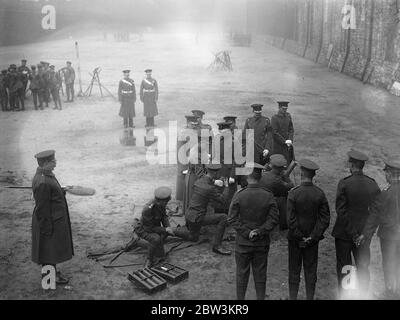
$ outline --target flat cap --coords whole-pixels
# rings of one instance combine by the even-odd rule
[[[41,61],[40,64],[45,65],[50,65],[50,63],[45,61]]]
[[[397,159],[388,159],[384,161],[385,165],[385,166],[384,170],[395,171],[400,171],[400,161]]]
[[[254,111],[261,111],[263,106],[262,104],[253,104],[252,103],[251,108],[253,108]]]
[[[236,116],[225,116],[223,119],[226,121],[235,122],[237,118]]]
[[[299,163],[300,167],[307,170],[314,171],[319,170],[319,166],[314,162],[310,160],[307,159],[303,159],[299,161]]]
[[[280,108],[281,107],[288,107],[288,106],[290,102],[288,101],[277,101],[277,102]]]
[[[368,161],[368,156],[361,152],[354,150],[352,150],[347,153],[349,159],[352,159],[360,161]]]
[[[43,151],[39,153],[34,156],[37,159],[43,159],[53,157],[55,156],[55,150],[45,150],[47,151]]]
[[[154,193],[155,198],[161,200],[169,199],[171,196],[172,192],[171,188],[163,186],[158,188],[157,188]]]
[[[143,72],[147,73],[151,73],[152,71],[152,69],[147,69]]]
[[[271,155],[270,159],[270,163],[272,166],[279,167],[283,167],[287,166],[287,161],[283,155],[281,154],[273,154],[275,155]]]
[[[68,64],[72,64],[72,62],[70,61],[65,62]]]
[[[201,110],[192,110],[191,112],[195,115],[201,117],[203,117],[205,114],[205,112]]]
[[[25,59],[21,59],[21,62],[27,62],[27,60]]]
[[[11,69],[15,69],[18,67],[14,64],[12,64],[8,67]]]
[[[206,164],[206,169],[212,171],[218,171],[222,168],[221,164],[217,164],[211,163],[210,164]]]
[[[199,117],[195,115],[187,115],[184,117],[188,120],[187,121],[193,122],[197,122]]]
[[[37,67],[39,69],[43,69],[43,65],[42,64],[38,64]]]
[[[125,73],[130,73],[130,70],[128,69],[126,69],[121,72]]]
[[[231,124],[232,123],[226,122],[219,122],[218,124],[217,122],[218,129],[221,130],[230,128]]]

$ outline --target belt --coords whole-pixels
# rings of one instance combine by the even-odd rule
[[[144,92],[155,92],[155,89],[143,89]]]
[[[122,90],[121,92],[125,94],[133,93],[133,91],[128,91]]]

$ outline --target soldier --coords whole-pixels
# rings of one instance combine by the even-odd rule
[[[50,68],[49,70],[50,63],[43,61],[39,62],[42,66],[42,81],[43,87],[42,91],[43,95],[43,102],[45,103],[45,107],[48,108],[49,107],[50,97]]]
[[[285,101],[278,101],[279,109],[278,113],[272,117],[271,122],[272,129],[273,133],[273,149],[271,154],[282,154],[286,159],[289,164],[294,159],[293,144],[294,131],[293,124],[291,116],[287,111],[289,102]]]
[[[289,177],[284,176],[284,171],[287,165],[287,162],[283,155],[275,154],[270,157],[270,163],[272,170],[265,172],[262,177],[260,181],[260,185],[265,188],[269,190],[273,193],[278,205],[279,211],[279,221],[280,229],[284,230],[288,229],[288,223],[289,219],[286,206],[287,202],[287,197],[289,190],[293,188],[294,184]]]
[[[225,122],[226,122],[230,123],[230,128],[233,133],[234,131],[234,130],[238,129],[237,124],[236,126],[236,121],[237,117],[235,116],[227,116],[223,118]]]
[[[224,187],[229,189],[229,193],[226,205],[221,207],[219,204],[215,204],[215,209],[217,212],[224,213],[228,214],[230,204],[233,197],[237,190],[237,180],[235,172],[234,155],[233,149],[234,145],[231,129],[231,123],[227,122],[222,122],[217,124],[218,126],[219,133],[215,136],[215,140],[218,145],[219,142],[219,148],[215,147],[215,152],[211,161],[216,162],[221,164],[222,168],[220,172],[220,179],[224,181]]]
[[[332,234],[335,239],[336,254],[337,262],[337,272],[339,292],[342,293],[343,266],[352,266],[352,254],[357,268],[357,275],[360,288],[360,293],[367,293],[369,286],[370,243],[370,241],[366,241],[358,248],[355,242],[363,230],[370,211],[370,207],[380,193],[380,189],[374,179],[364,175],[363,170],[368,157],[359,151],[351,150],[348,154],[348,162],[350,169],[351,175],[341,180],[338,184],[336,198],[336,207],[337,219],[334,226]]]
[[[385,166],[384,170],[388,184],[388,187],[383,190],[377,200],[374,204],[361,236],[357,240],[358,247],[365,242],[370,242],[373,235],[379,226],[379,229],[377,234],[380,239],[385,286],[384,298],[389,299],[400,299],[400,200],[400,161],[391,159],[385,161]]]
[[[198,117],[198,126],[200,130],[199,135],[203,137],[204,140],[208,140],[209,148],[207,149],[209,149],[208,153],[212,155],[212,145],[213,133],[211,125],[202,122],[205,114],[206,113],[200,110],[193,110],[191,111],[193,115]],[[203,134],[202,130],[207,130]]]
[[[33,179],[32,184],[33,195],[35,202],[35,206],[32,219],[32,261],[40,265],[52,265],[55,269],[57,264],[70,260],[74,254],[72,238],[70,218],[65,193],[54,175],[53,171],[56,166],[55,150],[48,150],[35,155],[39,166]],[[67,284],[68,280],[57,271],[56,284]]]
[[[201,227],[209,225],[216,225],[216,232],[213,239],[212,248],[213,252],[223,255],[230,255],[231,251],[227,250],[222,247],[222,242],[227,222],[227,215],[218,213],[211,214],[207,214],[208,203],[209,204],[211,200],[224,204],[227,200],[227,189],[222,193],[223,182],[218,180],[221,167],[221,165],[215,164],[208,164],[206,167],[207,173],[196,181],[194,185],[193,194],[190,200],[189,206],[185,213],[186,227],[179,227],[174,230],[175,235],[189,241],[198,241],[200,235]]]
[[[254,130],[254,162],[264,165],[267,161],[267,157],[272,150],[272,132],[270,119],[262,115],[262,104],[254,104],[252,105],[254,116],[247,119],[244,126],[243,137],[245,142],[246,134],[246,130],[250,129]]]
[[[43,65],[42,64],[38,64],[37,67],[38,73],[36,79],[38,86],[38,94],[39,106],[40,110],[43,110],[43,103],[47,102],[46,101],[46,95],[45,91],[47,90],[47,82],[46,77],[44,73]]]
[[[51,95],[55,105],[54,110],[58,110],[56,109],[62,110],[61,100],[59,91],[62,85],[62,80],[60,74],[60,73],[55,71],[55,66],[51,64],[49,74],[49,87]]]
[[[140,238],[145,240],[149,243],[147,267],[150,267],[158,262],[157,260],[163,259],[165,256],[164,247],[164,243],[168,235],[174,236],[174,234],[169,222],[166,212],[166,207],[171,198],[171,189],[167,187],[160,187],[155,190],[154,195],[154,199],[145,205],[143,209],[140,221],[134,231]]]
[[[15,111],[19,111],[19,106],[21,102],[22,110],[24,110],[24,101],[22,97],[21,93],[23,89],[23,84],[20,76],[17,71],[17,68],[15,64],[11,64],[9,68],[8,87],[9,90],[10,108]]]
[[[259,183],[263,166],[254,163],[251,174],[247,178],[248,186],[242,189],[235,194],[230,206],[228,219],[229,224],[233,226],[237,233],[236,238],[235,258],[236,260],[236,287],[238,300],[244,300],[247,288],[251,265],[253,272],[253,276],[256,290],[257,300],[265,300],[268,257],[270,242],[269,234],[278,223],[278,212],[277,205],[271,192],[261,187]],[[249,168],[249,163],[245,165]]]
[[[66,88],[67,99],[66,103],[70,103],[74,102],[74,87],[75,75],[75,71],[73,67],[72,66],[72,62],[68,61],[66,63],[67,66],[61,69],[64,75],[64,77]]]
[[[118,97],[121,104],[119,115],[123,118],[123,122],[124,128],[134,128],[133,119],[135,116],[135,109],[136,95],[135,84],[133,80],[129,77],[130,73],[130,70],[124,70],[123,73],[124,78],[119,82]]]
[[[140,98],[143,104],[144,115],[146,118],[146,127],[154,127],[155,125],[154,121],[154,117],[158,115],[158,111],[157,104],[159,92],[158,88],[158,84],[156,80],[152,76],[152,69],[145,69],[146,78],[142,80],[140,91]]]
[[[8,94],[7,90],[8,86],[8,72],[7,70],[3,70],[1,71],[0,80],[0,102],[2,109],[3,112],[8,111]]]
[[[30,84],[29,89],[31,90],[35,109],[37,111],[39,106],[41,108],[39,109],[43,109],[41,99],[39,98],[40,82],[40,76],[36,69],[36,65],[32,65],[31,68],[31,73],[29,76]],[[38,103],[39,101],[39,105],[38,107]]]
[[[21,94],[23,94],[23,98],[25,101],[26,97],[26,91],[28,82],[31,72],[31,71],[27,65],[26,66],[27,61],[26,59],[22,59],[21,62],[21,66],[18,67],[18,72],[21,76],[21,78],[23,85],[23,90],[21,90]]]
[[[330,211],[327,199],[323,190],[313,184],[313,178],[316,172],[320,168],[314,162],[304,159],[299,162],[301,170],[301,185],[289,191],[287,208],[290,218],[288,237],[289,267],[289,295],[291,300],[297,300],[300,281],[300,276],[302,265],[304,266],[305,283],[307,300],[313,300],[317,278],[318,251],[319,241],[323,239],[323,234],[328,227],[330,222]]]

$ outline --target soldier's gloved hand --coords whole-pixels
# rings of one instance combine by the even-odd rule
[[[292,146],[293,143],[292,140],[286,140],[286,142],[285,142],[288,146],[288,147]]]
[[[224,182],[221,180],[215,180],[214,185],[219,187],[223,187],[224,186]]]
[[[361,235],[357,237],[354,242],[355,242],[356,246],[359,247],[365,242],[365,236],[363,235]]]
[[[188,170],[186,170],[182,171],[183,176],[184,175],[187,175],[188,174]]]
[[[267,157],[269,153],[269,150],[267,149],[266,148],[263,152],[263,157]]]
[[[232,184],[231,185],[235,183],[235,179],[231,177],[230,177],[228,182],[230,183],[228,184]]]
[[[252,240],[256,239],[258,235],[258,231],[256,230],[252,230],[249,235],[249,239]]]

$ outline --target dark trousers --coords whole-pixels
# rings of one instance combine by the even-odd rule
[[[21,110],[25,110],[25,104],[24,106],[25,100],[25,93],[24,88],[21,88],[17,90],[15,100],[15,104],[16,108],[20,108]]]
[[[74,101],[74,83],[68,83],[70,84],[66,84],[66,91],[67,97],[67,101]]]
[[[357,270],[357,277],[359,285],[359,289],[361,293],[367,293],[369,288],[370,274],[369,275],[370,253],[370,240],[364,242],[364,244],[358,247],[350,240],[344,240],[336,238],[335,241],[337,264],[337,272],[339,291],[340,293],[342,290],[342,279],[346,275],[342,273],[343,267],[348,265],[352,266],[352,256],[354,257],[355,263]]]
[[[123,118],[123,122],[124,128],[133,128],[133,118]]]
[[[145,240],[149,243],[148,250],[148,261],[153,262],[155,257],[161,258],[165,256],[164,245],[165,240],[167,237],[167,235],[154,233],[149,233],[144,231],[138,233],[139,237]]]
[[[9,93],[9,97],[10,109],[12,110],[16,109],[17,105],[17,92],[11,92]]]
[[[400,294],[400,241],[383,239],[381,238],[380,240],[382,256],[383,271],[384,273],[385,286],[387,290],[396,293]]]
[[[235,251],[236,269],[236,282],[237,300],[244,300],[247,289],[250,272],[250,266],[251,266],[253,275],[256,292],[257,300],[265,300],[266,286],[267,270],[269,246],[265,247],[242,247],[238,244]]]
[[[319,243],[315,243],[305,248],[300,248],[298,241],[289,240],[288,244],[289,260],[289,294],[290,300],[297,300],[297,298],[300,282],[300,277],[302,266],[304,267],[305,284],[306,290],[306,294],[307,300],[314,300],[315,289],[317,280],[318,252]]]
[[[153,127],[154,125],[154,117],[146,117],[146,126],[148,126]]]
[[[216,230],[213,239],[213,247],[220,246],[222,242],[226,226],[227,226],[227,214],[210,214],[204,216],[198,223],[194,223],[187,221],[186,223],[186,227],[177,228],[174,232],[176,236],[184,239],[190,241],[198,241],[200,235],[200,231],[202,226],[213,225],[217,225]]]
[[[50,106],[49,105],[50,99],[50,90],[47,88],[46,87],[43,91],[42,95],[43,97],[43,102],[44,102],[46,107]]]
[[[37,110],[39,105],[38,106],[38,101],[40,104],[40,108],[41,106],[41,102],[39,98],[39,90],[37,89],[31,89],[35,110]]]
[[[2,110],[3,111],[8,111],[8,95],[7,91],[5,91],[0,93],[0,102]]]
[[[61,110],[62,108],[61,101],[60,97],[59,90],[57,87],[56,89],[52,89],[51,91],[51,95],[53,100],[55,104],[55,108],[57,108]]]

